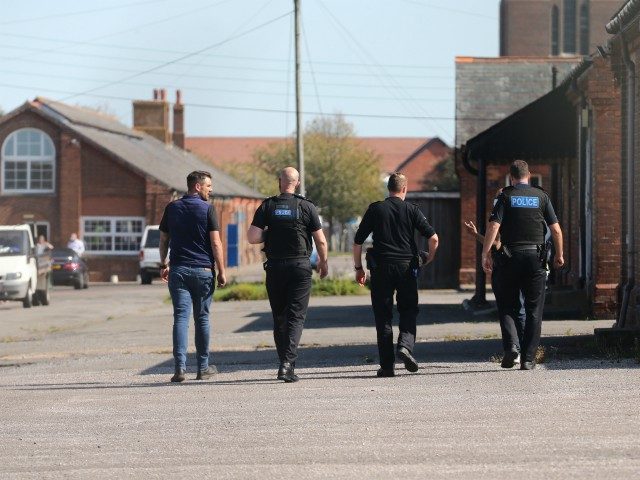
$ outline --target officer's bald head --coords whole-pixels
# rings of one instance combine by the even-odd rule
[[[300,176],[298,171],[292,167],[285,167],[280,173],[279,177],[280,189],[282,193],[288,192],[293,193],[299,184],[299,180]]]

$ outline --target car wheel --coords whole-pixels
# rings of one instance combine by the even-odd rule
[[[74,281],[74,289],[79,289],[83,288],[83,280],[81,276],[78,276]]]
[[[83,285],[83,289],[88,289],[89,287],[89,276],[87,272],[84,277]]]
[[[23,307],[26,308],[31,308],[33,305],[33,292],[30,284],[29,283],[26,294],[23,300]]]
[[[149,272],[145,271],[142,271],[141,274],[141,284],[146,285],[152,284],[152,276]]]

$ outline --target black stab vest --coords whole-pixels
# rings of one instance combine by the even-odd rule
[[[504,215],[500,230],[501,241],[508,246],[519,245],[544,245],[546,225],[544,217],[544,208],[549,200],[545,192],[535,187],[528,186],[524,188],[507,187],[503,190],[504,202]]]
[[[311,253],[309,235],[303,222],[301,206],[302,197],[295,195],[289,198],[283,198],[279,196],[270,197],[266,202],[266,225],[268,226],[265,244],[265,252],[268,259],[280,259],[309,257]]]

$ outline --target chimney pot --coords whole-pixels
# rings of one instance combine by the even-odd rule
[[[166,101],[166,88],[165,90],[164,88],[160,90],[160,100],[162,101]]]
[[[176,105],[180,105],[182,103],[181,98],[181,90],[179,89],[177,90],[176,91]]]
[[[153,100],[158,100],[158,89],[153,89]]]

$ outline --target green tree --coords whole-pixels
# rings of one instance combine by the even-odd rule
[[[370,202],[380,199],[383,194],[383,185],[381,179],[381,157],[376,153],[363,147],[358,143],[353,126],[341,116],[316,118],[307,125],[304,135],[304,146],[307,196],[319,207],[324,218],[331,224],[336,221],[343,223],[362,214]],[[254,162],[249,165],[228,165],[224,167],[227,172],[266,195],[276,195],[278,185],[276,179],[279,172],[284,166],[297,166],[295,139],[290,138],[283,142],[277,142],[253,152]]]

